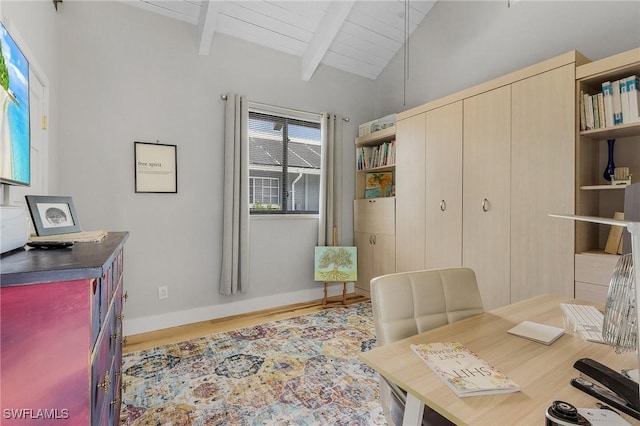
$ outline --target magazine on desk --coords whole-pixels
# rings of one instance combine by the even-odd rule
[[[461,397],[517,392],[521,389],[517,384],[458,342],[447,342],[443,343],[436,343],[411,345],[411,348],[451,390]]]

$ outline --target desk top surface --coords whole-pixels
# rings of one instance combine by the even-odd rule
[[[570,386],[570,380],[580,375],[573,367],[574,362],[581,358],[592,358],[616,370],[627,368],[638,368],[638,359],[632,351],[617,355],[610,346],[585,341],[577,334],[565,334],[549,346],[508,334],[507,330],[525,320],[563,327],[562,313],[559,303],[571,303],[573,299],[549,295],[543,295],[512,304],[405,339],[361,354],[361,359],[388,379],[409,392],[433,409],[457,424],[482,425],[506,424],[529,425],[544,425],[545,412],[554,400],[566,401],[577,407],[595,408],[596,399]],[[459,398],[410,350],[410,344],[448,341],[460,342],[517,383],[522,390],[516,393]],[[632,424],[637,421],[629,416],[622,416]]]

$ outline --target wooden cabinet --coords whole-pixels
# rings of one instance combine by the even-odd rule
[[[426,179],[425,192],[426,204],[425,208],[426,230],[425,269],[462,266],[462,231],[463,201],[462,197],[463,183],[462,157],[463,141],[463,101],[459,101],[426,112],[426,139],[425,172]]]
[[[551,213],[574,212],[574,174],[575,102],[574,89],[575,67],[587,61],[577,52],[573,51],[398,114],[396,266],[398,271],[466,265],[475,270],[485,308],[490,309],[542,293],[553,293],[574,296],[573,224],[548,217]]]
[[[510,192],[511,158],[511,86],[504,86],[469,98],[464,100],[463,203],[463,265],[475,271],[481,295],[485,309],[491,309],[511,303],[510,280]]]
[[[356,155],[356,182],[354,206],[354,238],[357,249],[358,265],[358,280],[355,284],[355,292],[369,297],[369,281],[374,277],[395,272],[395,254],[396,214],[395,201],[396,167],[396,127],[392,126],[355,139]],[[376,180],[377,187],[372,180]]]
[[[574,88],[571,82],[575,77],[575,64],[569,64],[512,83],[511,160],[511,230],[510,234],[511,266],[511,301],[515,302],[543,293],[551,293],[574,297],[573,272],[573,257],[574,224],[548,216],[552,213],[575,211],[574,186],[575,130],[574,126],[575,112]]]
[[[2,271],[0,291],[0,319],[2,326],[0,364],[3,424],[26,424],[25,420],[45,419],[43,424],[60,421],[67,425],[119,425],[121,397],[120,373],[122,353],[123,247],[129,233],[110,233],[101,243],[76,243],[72,248],[59,250],[19,250],[3,255],[0,265]]]
[[[425,114],[422,113],[397,122],[397,139],[402,144],[396,149],[397,164],[402,166],[397,168],[396,179],[396,272],[405,272],[424,269],[425,261],[426,240],[425,189],[426,185],[425,164],[425,140],[426,136],[425,127]]]
[[[398,272],[443,267],[452,267],[461,266],[462,258],[462,100],[400,120],[397,125],[397,137],[401,144],[397,152],[397,163],[403,165],[397,169],[396,211],[397,222],[396,229],[396,268]]]
[[[369,281],[374,277],[395,272],[395,199],[391,197],[386,198],[366,199],[354,199],[354,234],[358,260],[358,280],[355,285],[355,292],[369,297]]]
[[[576,154],[576,214],[586,216],[613,217],[614,212],[624,212],[624,185],[613,186],[602,175],[608,160],[607,139],[615,139],[614,158],[616,167],[630,167],[633,182],[638,182],[640,178],[640,122],[638,122],[577,132],[575,144]],[[586,287],[584,277],[594,275],[611,276],[610,266],[613,261],[617,261],[617,255],[603,253],[611,226],[580,222],[575,223],[575,247],[576,259],[589,259],[590,261],[576,261],[575,279],[576,291],[580,290],[587,300],[604,303],[607,288]],[[585,64],[576,68],[576,111],[577,121],[576,128],[579,129],[579,96],[581,92],[593,95],[602,91],[602,82],[613,81],[633,75],[640,76],[640,47],[623,53]],[[584,292],[585,287],[596,291]],[[604,256],[598,260],[593,256]]]

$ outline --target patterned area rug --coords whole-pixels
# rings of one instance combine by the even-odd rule
[[[369,350],[376,344],[370,303],[360,303],[284,320],[212,335],[148,350],[123,355],[123,380],[129,384],[123,394],[122,425],[372,425],[386,425],[379,399],[379,388],[376,372],[358,360],[358,353]]]

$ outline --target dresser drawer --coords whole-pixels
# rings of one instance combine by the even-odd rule
[[[575,255],[575,281],[595,284],[608,287],[619,256],[615,255],[594,253],[581,253]]]

